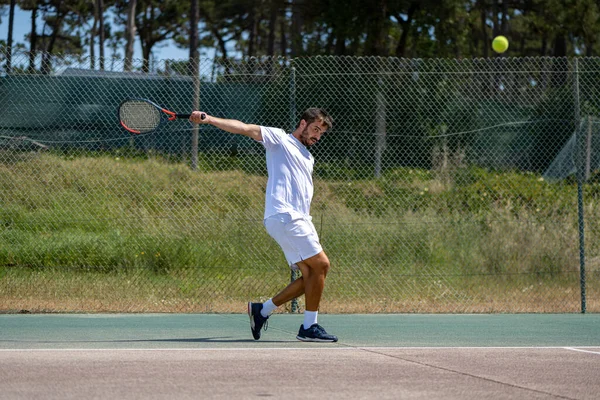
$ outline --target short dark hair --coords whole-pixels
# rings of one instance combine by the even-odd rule
[[[305,120],[308,126],[315,121],[319,121],[323,124],[327,126],[327,130],[331,130],[333,123],[333,119],[324,109],[318,108],[307,108],[303,113],[300,120]],[[300,121],[297,126],[298,128]]]

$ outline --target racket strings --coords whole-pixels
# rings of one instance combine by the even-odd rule
[[[121,123],[128,129],[137,133],[145,133],[153,130],[157,128],[161,121],[160,111],[153,106],[143,101],[130,100],[122,104],[119,110],[119,115]]]

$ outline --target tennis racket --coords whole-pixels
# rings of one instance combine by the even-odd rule
[[[118,110],[118,114],[121,126],[129,132],[135,134],[145,134],[157,130],[160,125],[169,121],[174,121],[179,118],[188,119],[191,114],[179,114],[164,108],[147,99],[127,99],[120,103]],[[205,113],[200,117],[205,120]]]

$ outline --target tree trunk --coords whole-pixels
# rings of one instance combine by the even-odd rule
[[[36,33],[37,27],[36,22],[38,9],[37,2],[36,2],[32,10],[31,19],[30,45],[29,58],[29,63],[28,72],[32,74],[35,70],[35,64],[37,40],[37,31]]]
[[[585,46],[586,50],[587,51],[585,53],[586,57],[592,57],[593,55],[593,42],[589,41],[588,40]]]
[[[134,51],[134,47],[136,31],[135,19],[136,11],[137,0],[130,0],[129,3],[127,15],[126,34],[125,62],[124,67],[124,71],[132,71],[132,63]]]
[[[410,28],[414,14],[419,7],[419,1],[412,1],[406,15],[407,15],[406,19],[403,19],[399,16],[397,16],[398,21],[401,21],[400,24],[402,28],[401,36],[396,49],[395,53],[397,57],[406,57],[406,45],[410,30]]]
[[[196,76],[198,71],[199,64],[199,32],[198,28],[199,18],[199,7],[198,0],[190,0],[190,12],[189,49],[189,58],[188,71],[191,76]]]
[[[547,33],[544,32],[542,36],[542,38],[540,48],[540,55],[541,57],[545,57],[547,54],[546,55],[547,48],[547,44],[548,40]]]
[[[495,37],[500,34],[499,33],[498,11],[498,0],[492,0],[492,17],[493,27],[492,32],[493,30],[493,37]]]
[[[57,10],[56,23],[53,30],[48,47],[44,53],[41,69],[42,74],[49,74],[51,70],[51,58],[50,56],[53,51],[54,46],[57,38],[60,34],[63,21],[65,15],[63,14],[61,10]]]
[[[10,0],[9,19],[8,36],[7,38],[6,73],[10,75],[12,68],[12,48],[13,36],[14,18],[14,14],[15,10],[16,0]]]
[[[277,0],[272,0],[271,3],[269,23],[268,29],[269,29],[268,37],[267,50],[267,55],[273,58],[274,54],[275,40],[276,35],[277,23],[277,18],[279,5]]]
[[[481,30],[482,37],[483,43],[483,57],[488,59],[489,55],[489,40],[487,32],[487,25],[486,21],[487,17],[487,10],[485,4],[485,0],[480,0],[479,3],[480,8]]]
[[[142,45],[142,56],[143,60],[142,65],[142,70],[145,74],[150,72],[150,61],[151,51],[152,45],[150,44],[143,45],[145,44]]]
[[[504,0],[503,2],[502,0],[502,9],[501,24],[500,29],[501,35],[506,35],[508,32],[507,22],[508,18],[508,1]]]
[[[369,18],[367,36],[365,46],[365,52],[367,56],[386,56],[387,54],[386,48],[387,22],[387,5],[385,0],[380,0],[372,5],[371,14]]]
[[[562,33],[558,33],[555,38],[553,56],[556,57],[566,57],[567,46],[566,39],[566,35]]]
[[[334,55],[339,56],[346,55],[346,40],[347,38],[345,32],[344,26],[340,26],[340,24],[336,24],[333,26],[335,39]]]
[[[104,44],[105,40],[104,19],[104,0],[96,0],[97,7],[99,28],[99,62],[100,70],[104,71],[105,67],[104,62]]]
[[[302,36],[302,31],[304,22],[302,16],[303,11],[302,9],[304,5],[304,0],[291,0],[291,13],[292,15],[290,40],[291,44],[291,57],[297,57],[303,54]]]
[[[562,68],[559,62],[557,63],[553,63],[553,73],[551,81],[551,84],[557,87],[563,87],[566,83],[568,79],[569,74]],[[554,45],[554,57],[566,57],[567,43],[566,34],[562,32],[558,32],[555,38]]]
[[[142,50],[142,56],[143,60],[142,71],[146,73],[150,72],[150,64],[151,50],[154,44],[152,40],[152,34],[151,30],[147,28],[148,26],[148,21],[154,20],[154,10],[153,6],[150,10],[150,14],[148,16],[148,8],[144,12],[142,26],[143,28],[140,33],[140,38]]]
[[[92,28],[90,32],[90,67],[92,70],[95,69],[95,58],[96,60],[95,51],[95,40],[96,36],[98,19],[98,15],[97,2],[94,2],[94,19]]]
[[[247,55],[250,57],[254,56],[256,51],[255,47],[257,32],[256,10],[252,2],[251,8],[249,12],[248,19],[249,28],[248,49]]]
[[[281,18],[280,25],[280,32],[281,36],[280,41],[280,52],[282,57],[285,57],[287,54],[287,39],[286,32],[287,22],[285,18]]]

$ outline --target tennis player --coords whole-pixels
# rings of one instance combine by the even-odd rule
[[[324,110],[317,108],[309,108],[303,114],[294,132],[288,134],[282,129],[249,124],[236,120],[218,118],[196,110],[191,114],[190,121],[197,124],[209,124],[228,132],[247,136],[261,143],[265,147],[268,176],[264,224],[267,231],[281,247],[291,268],[301,270],[302,276],[291,283],[279,293],[264,303],[248,303],[248,311],[252,333],[255,340],[261,339],[261,329],[266,330],[268,317],[278,307],[291,300],[305,294],[305,308],[303,324],[299,328],[297,339],[303,341],[326,342],[337,342],[337,337],[329,334],[318,323],[318,311],[327,273],[330,267],[329,259],[321,247],[317,233],[310,216],[310,206],[313,195],[313,185],[312,176],[314,160],[308,148],[318,142],[332,126],[332,119]]]

